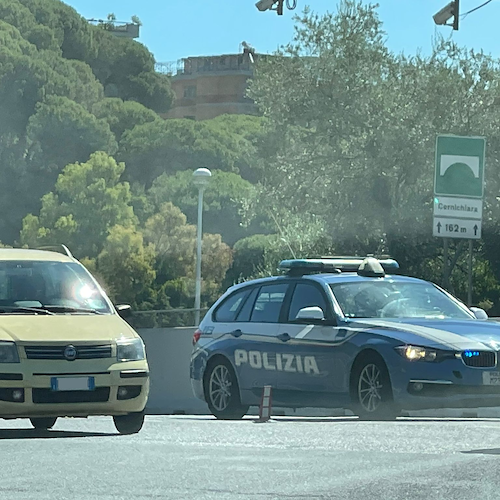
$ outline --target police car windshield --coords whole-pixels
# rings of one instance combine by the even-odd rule
[[[474,317],[466,308],[431,284],[423,283],[391,282],[379,281],[348,282],[330,285],[333,292],[345,316],[349,318],[434,318],[473,319]]]
[[[63,313],[112,313],[109,304],[83,266],[73,262],[45,261],[0,261],[0,307],[21,308],[41,308]]]

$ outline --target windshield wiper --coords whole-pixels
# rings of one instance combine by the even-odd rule
[[[50,311],[43,308],[34,307],[12,306],[0,306],[0,314],[13,312],[17,313],[29,313],[47,315],[54,315],[54,313]]]
[[[43,310],[50,313],[50,314],[67,312],[72,313],[72,312],[76,313],[95,314],[104,314],[96,309],[86,308],[79,308],[70,306],[60,305],[43,305]]]

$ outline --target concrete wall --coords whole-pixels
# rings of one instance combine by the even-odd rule
[[[193,396],[190,383],[189,369],[192,346],[192,338],[195,328],[186,328],[142,329],[138,330],[146,345],[147,354],[151,372],[151,388],[147,411],[151,414],[171,414],[175,413],[196,414],[209,414],[207,405]],[[439,417],[448,418],[474,417],[483,418],[500,418],[500,408],[481,408],[477,409],[446,409],[406,412],[405,416]],[[353,415],[350,411],[325,409],[314,409],[288,410],[279,408],[272,412],[275,415],[320,416]],[[253,408],[252,414],[257,410]]]
[[[138,332],[146,344],[147,355],[151,373],[151,384],[150,395],[147,409],[148,413],[170,414],[175,413],[198,414],[208,413],[207,405],[193,396],[190,383],[189,370],[194,328],[167,328],[165,329],[140,329]]]

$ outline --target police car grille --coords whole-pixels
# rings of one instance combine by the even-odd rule
[[[36,404],[63,404],[80,403],[107,402],[109,399],[110,391],[110,387],[99,387],[92,391],[53,391],[49,389],[36,388],[32,389],[32,401]]]
[[[462,358],[464,362],[467,366],[479,368],[490,368],[496,366],[496,353],[489,351],[479,351],[477,355],[471,356],[467,356],[466,353],[462,353]]]
[[[25,346],[25,352],[28,359],[43,359],[62,360],[66,359],[64,353],[67,345],[62,346]],[[112,349],[110,345],[87,345],[83,346],[75,346],[76,352],[76,359],[87,359],[110,358]]]

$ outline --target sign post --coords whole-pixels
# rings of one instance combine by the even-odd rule
[[[485,146],[486,141],[484,137],[467,137],[448,135],[438,135],[436,143],[436,158],[434,183],[433,236],[445,238],[444,243],[444,277],[443,282],[447,287],[449,277],[448,256],[448,238],[466,239],[470,240],[469,249],[469,280],[468,302],[470,307],[472,300],[472,240],[481,238],[484,184]]]

